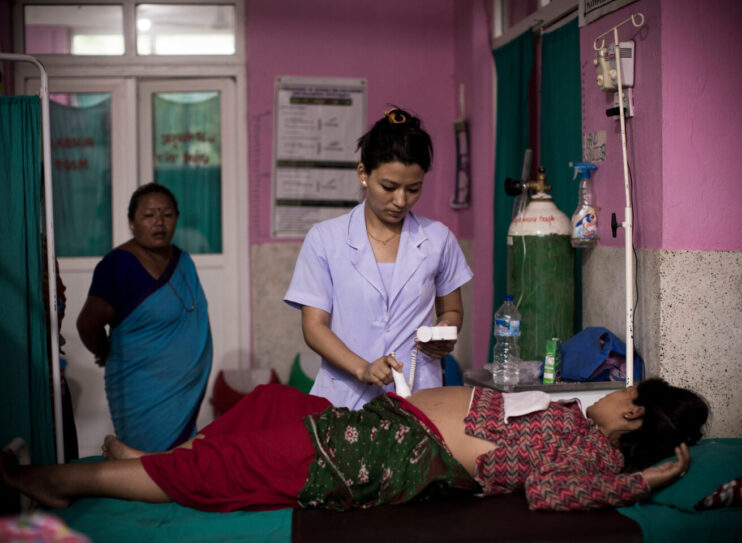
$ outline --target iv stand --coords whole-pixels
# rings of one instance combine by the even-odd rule
[[[624,104],[622,85],[621,60],[620,55],[620,43],[618,35],[618,28],[630,21],[635,28],[640,28],[644,23],[644,17],[642,13],[636,13],[599,36],[594,41],[594,50],[604,49],[605,43],[605,37],[612,32],[614,40],[614,51],[617,76],[622,150],[625,193],[625,212],[624,221],[621,225],[625,231],[625,279],[626,329],[626,387],[632,386],[634,379],[634,293],[633,218],[628,168]]]

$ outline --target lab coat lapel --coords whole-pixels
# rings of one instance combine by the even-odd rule
[[[351,211],[348,227],[347,244],[352,248],[351,253],[351,263],[356,271],[379,292],[382,298],[386,300],[386,294],[380,274],[372,248],[369,242],[366,230],[364,213],[365,203],[358,206]]]
[[[402,289],[426,258],[424,252],[420,249],[420,245],[427,237],[422,227],[415,216],[412,212],[408,212],[404,222],[393,275],[390,299],[390,306],[392,305]]]

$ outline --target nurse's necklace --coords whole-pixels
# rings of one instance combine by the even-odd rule
[[[385,240],[383,240],[375,236],[367,229],[367,234],[372,238],[380,243],[385,246],[396,237],[399,235],[399,232],[393,234],[392,236]]]

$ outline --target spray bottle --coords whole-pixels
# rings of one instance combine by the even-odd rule
[[[595,205],[595,201],[592,184],[590,180],[591,175],[590,171],[598,168],[591,162],[570,162],[570,167],[573,167],[575,171],[575,179],[580,174],[579,199],[577,208],[572,216],[570,233],[571,239],[571,245],[574,247],[592,247],[596,245],[598,239],[597,220],[597,211],[598,209]]]

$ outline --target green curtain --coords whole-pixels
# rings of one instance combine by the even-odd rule
[[[532,34],[530,30],[503,46],[493,51],[497,76],[497,103],[496,107],[497,123],[496,127],[494,212],[493,291],[493,312],[490,330],[494,327],[494,313],[501,304],[507,288],[507,261],[506,238],[512,215],[513,198],[504,193],[504,181],[507,177],[520,178],[524,153],[529,146],[529,125],[530,121],[529,90],[534,58]],[[494,337],[491,333],[488,361],[492,361],[492,350],[494,343]]]
[[[50,117],[52,150],[55,235],[56,254],[60,257],[102,256],[112,249],[111,185],[111,102],[110,97],[100,101],[95,94],[96,104],[84,107],[69,106],[50,101]]]
[[[0,198],[3,208],[0,218],[0,299],[3,317],[0,321],[0,344],[2,348],[0,387],[0,447],[4,447],[14,436],[22,437],[28,442],[33,463],[55,463],[54,440],[46,333],[42,287],[44,260],[42,256],[41,225],[42,176],[40,139],[41,125],[40,102],[38,96],[0,97]]]
[[[153,97],[155,182],[169,187],[178,201],[180,214],[173,242],[181,248],[193,254],[206,253],[222,253],[221,212],[221,151],[220,94],[216,92],[197,92],[193,93],[160,93]]]
[[[579,184],[577,180],[573,180],[574,172],[569,166],[569,161],[582,161],[581,96],[579,33],[578,20],[574,20],[559,28],[543,35],[542,48],[540,123],[540,162],[546,169],[548,183],[552,186],[551,195],[557,207],[570,218],[576,208]],[[575,256],[575,312],[574,333],[582,329],[581,271],[581,250],[577,249]]]

